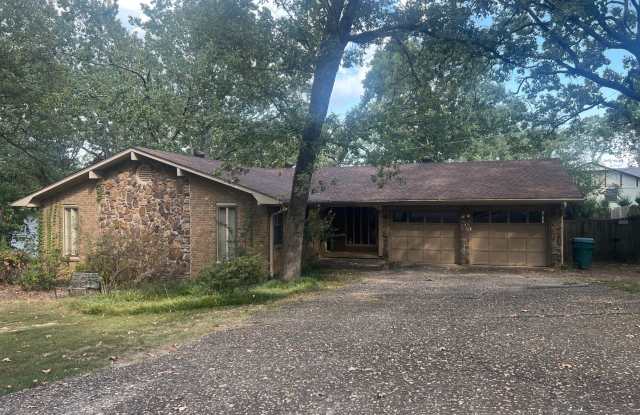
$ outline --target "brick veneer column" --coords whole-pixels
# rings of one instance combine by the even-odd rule
[[[470,245],[472,226],[472,217],[470,209],[462,209],[460,217],[460,232],[459,255],[459,264],[466,265],[470,264]]]
[[[549,212],[546,217],[549,233],[549,239],[550,265],[556,267],[563,265],[564,261],[563,256],[563,224],[563,208],[560,206],[555,206],[546,210]]]

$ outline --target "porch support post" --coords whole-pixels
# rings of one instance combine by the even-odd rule
[[[378,257],[384,257],[384,218],[383,211],[382,207],[377,207],[378,223],[377,230],[378,228],[377,243]]]

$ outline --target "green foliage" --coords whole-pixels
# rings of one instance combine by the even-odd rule
[[[90,250],[85,263],[81,267],[88,272],[95,272],[101,275],[103,290],[108,292],[117,287],[126,287],[177,276],[179,272],[177,265],[169,260],[171,250],[165,239],[153,233],[142,230],[127,231],[123,230],[112,230],[101,235]]]
[[[629,197],[623,196],[618,199],[617,204],[622,207],[628,206],[632,204],[632,202]]]
[[[640,196],[635,198],[635,203],[638,205],[640,205]]]
[[[599,218],[609,218],[609,202],[603,199],[599,201],[592,198],[588,198],[584,202],[570,206],[570,216],[576,218],[590,219]]]
[[[640,205],[636,205],[638,204],[630,206],[628,213],[628,217],[640,217]]]
[[[18,277],[18,282],[24,290],[48,290],[54,287],[59,281],[59,280],[68,276],[68,268],[59,252],[54,252],[47,255],[42,255],[36,260],[29,264],[24,272]]]
[[[29,255],[22,251],[8,249],[8,247],[0,247],[0,283],[14,283],[19,277],[28,267],[31,261],[31,259]]]
[[[241,287],[245,287],[259,283],[265,280],[266,274],[264,267],[264,259],[259,255],[245,255],[220,263],[215,263],[208,266],[201,271],[197,279],[205,289],[213,291],[221,291]]]

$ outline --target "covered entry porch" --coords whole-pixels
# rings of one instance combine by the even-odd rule
[[[330,224],[330,230],[322,253],[325,257],[336,258],[379,258],[383,256],[382,236],[380,227],[382,211],[381,207],[365,206],[333,206],[322,208],[321,214]]]

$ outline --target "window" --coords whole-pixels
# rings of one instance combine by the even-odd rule
[[[448,212],[425,210],[412,210],[408,211],[396,210],[393,213],[393,221],[396,222],[423,223],[459,223],[459,214],[453,210]]]
[[[492,211],[491,214],[491,222],[494,223],[507,223],[508,221],[508,212],[506,211]]]
[[[490,219],[491,215],[489,211],[477,211],[473,213],[473,222],[476,223],[490,223]]]
[[[274,245],[282,245],[284,237],[284,218],[282,213],[273,216],[273,230],[274,234],[273,237],[273,241]]]
[[[528,218],[528,211],[523,211],[513,210],[509,212],[509,222],[512,223],[526,223]]]
[[[218,261],[224,261],[235,257],[236,253],[237,237],[237,216],[235,206],[226,206],[224,207],[218,207],[217,228],[217,255]]]
[[[540,210],[535,210],[537,211],[530,211],[529,214],[529,223],[544,223],[544,211]]]
[[[411,223],[424,223],[426,218],[429,216],[424,212],[416,211],[411,211],[409,212],[408,213],[408,221]]]
[[[544,223],[544,211],[540,210],[530,210],[524,209],[522,210],[515,209],[511,210],[481,211],[473,212],[473,222],[476,223]]]
[[[65,207],[64,210],[63,237],[63,256],[74,257],[78,256],[79,222],[78,207]]]
[[[393,222],[407,222],[407,211],[395,210],[393,212]]]

